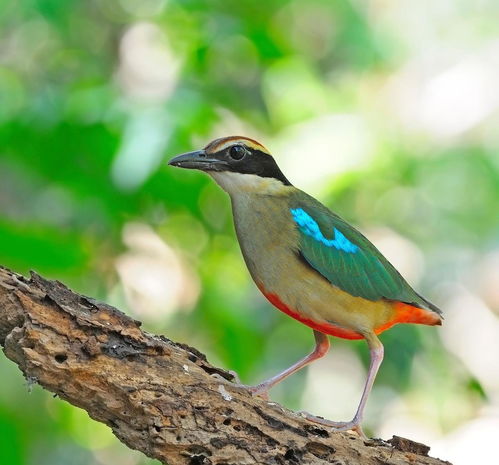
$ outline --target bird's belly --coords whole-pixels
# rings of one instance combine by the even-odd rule
[[[309,266],[293,250],[277,246],[265,248],[265,253],[247,256],[243,253],[254,280],[261,291],[270,302],[281,311],[314,329],[324,333],[348,339],[361,339],[365,333],[374,331],[384,326],[395,317],[392,303],[382,300],[375,302],[351,295],[333,285]]]
[[[281,300],[277,294],[269,293],[262,286],[261,290],[265,297],[277,308],[286,314],[317,331],[330,335],[347,339],[359,339],[364,338],[362,334],[356,331],[339,326],[327,321],[313,319],[308,317],[303,313],[292,309]]]

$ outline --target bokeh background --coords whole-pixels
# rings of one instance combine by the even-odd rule
[[[498,1],[324,0],[209,1],[191,0],[30,0],[21,2],[0,2],[0,263],[24,274],[31,269],[120,308],[144,322],[145,329],[200,348],[214,364],[237,371],[245,382],[258,381],[295,361],[313,346],[312,332],[269,306],[250,280],[234,237],[228,198],[206,175],[169,168],[164,164],[173,154],[201,147],[217,136],[243,134],[256,138],[270,148],[291,182],[317,197],[369,236],[418,290],[444,309],[446,321],[442,329],[401,325],[382,335],[387,353],[367,409],[366,426],[370,434],[387,438],[396,433],[432,445],[432,453],[457,464],[492,463],[499,431],[499,9]],[[0,463],[12,465],[112,465],[143,465],[157,463],[120,445],[107,428],[38,387],[28,385],[17,368],[2,356],[0,360]],[[291,408],[304,409],[337,420],[349,419],[356,408],[369,359],[363,343],[334,340],[331,354],[273,390],[273,398]]]

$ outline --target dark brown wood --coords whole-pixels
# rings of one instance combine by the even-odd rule
[[[92,418],[109,426],[118,439],[130,447],[170,465],[289,464],[353,464],[378,465],[382,464],[441,465],[445,462],[429,457],[425,448],[395,447],[383,441],[364,441],[352,433],[332,433],[277,404],[253,397],[244,389],[235,385],[232,374],[210,364],[204,355],[193,348],[142,331],[138,322],[110,306],[73,292],[57,281],[49,281],[34,273],[28,278],[0,267],[0,342],[6,356],[18,365],[26,378],[37,383],[70,403],[86,410]]]

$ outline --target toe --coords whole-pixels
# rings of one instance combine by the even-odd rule
[[[252,394],[253,397],[260,397],[265,400],[269,401],[269,396],[268,392],[265,388],[260,385],[252,386],[248,385],[238,384],[236,386],[244,389],[248,391]]]

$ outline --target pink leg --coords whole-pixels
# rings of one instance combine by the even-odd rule
[[[305,417],[309,420],[323,425],[332,427],[334,431],[355,430],[360,434],[358,435],[365,437],[361,427],[365,406],[379,368],[382,362],[384,353],[383,345],[375,334],[371,333],[364,336],[369,346],[371,358],[369,370],[361,399],[354,418],[348,422],[335,422],[314,416],[308,413],[303,413]]]
[[[328,336],[324,334],[314,330],[314,335],[316,343],[314,351],[293,365],[282,372],[263,382],[255,386],[244,386],[255,396],[265,396],[268,390],[292,374],[314,361],[324,356],[328,352],[330,345]]]

